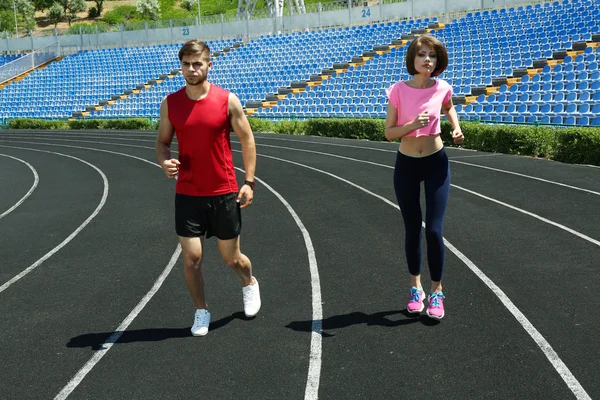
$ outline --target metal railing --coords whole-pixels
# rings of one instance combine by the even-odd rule
[[[6,64],[0,66],[0,84],[4,83],[53,60],[60,56],[60,44],[58,41],[46,46]]]

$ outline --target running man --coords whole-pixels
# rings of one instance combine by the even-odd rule
[[[240,251],[241,209],[251,205],[254,197],[254,178],[256,163],[256,149],[253,133],[237,96],[209,82],[207,78],[212,66],[209,46],[201,40],[192,40],[185,43],[178,53],[182,74],[186,81],[185,87],[166,96],[160,107],[160,123],[155,147],[158,162],[168,178],[177,178],[175,193],[175,229],[181,245],[184,262],[184,280],[196,307],[194,322],[190,332],[195,336],[207,335],[211,317],[205,297],[204,282],[201,268],[204,239],[215,236],[221,257],[241,278],[244,309],[246,317],[255,317],[261,306],[259,285],[252,273],[252,262]],[[230,137],[231,127],[240,140],[246,176],[242,187],[238,189],[231,148]],[[173,135],[177,135],[179,155],[172,159],[171,146]]]

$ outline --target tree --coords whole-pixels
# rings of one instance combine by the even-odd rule
[[[35,11],[43,11],[50,8],[56,0],[32,0],[32,1]]]
[[[160,17],[160,9],[159,5],[158,0],[136,0],[136,9],[144,18],[152,20],[158,20]]]
[[[68,22],[69,26],[71,26],[71,22],[78,16],[76,14],[80,12],[85,11],[87,7],[85,0],[59,0],[59,4],[63,7],[63,12]]]
[[[56,29],[57,24],[62,21],[64,17],[64,13],[63,8],[59,3],[55,2],[54,2],[52,6],[49,9],[47,16],[50,22],[54,24],[54,25]]]
[[[14,32],[14,17],[13,12],[6,10],[1,10],[0,13],[0,32],[2,32],[6,31],[10,33]]]
[[[15,28],[14,23],[14,6],[16,6],[17,22],[19,32],[27,32],[32,30],[35,28],[36,24],[34,17],[35,8],[31,0],[15,0],[15,5],[13,6],[13,0],[0,0],[0,20],[2,23],[2,30],[6,30],[13,33]]]
[[[182,5],[181,3],[182,8],[183,8],[188,11],[194,11],[198,8],[197,7],[198,0],[182,0]]]
[[[96,4],[97,16],[99,17],[102,15],[103,7],[104,0],[94,0]]]

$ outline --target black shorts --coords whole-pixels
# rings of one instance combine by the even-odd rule
[[[240,205],[237,201],[237,197],[238,193],[230,193],[225,195],[213,196],[191,196],[180,194],[176,194],[175,201],[175,223],[177,235],[183,237],[197,237],[204,236],[207,238],[214,236],[222,240],[227,240],[237,238],[240,234],[242,225]]]

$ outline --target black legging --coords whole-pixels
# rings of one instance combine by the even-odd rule
[[[426,228],[427,254],[431,280],[436,282],[441,281],[443,275],[445,251],[443,240],[443,220],[450,188],[450,177],[449,162],[444,147],[435,153],[421,158],[411,157],[398,152],[394,172],[394,184],[397,200],[403,217],[405,228],[405,251],[410,275],[421,275],[421,236],[422,216],[420,202],[420,182],[424,181],[426,204]]]

